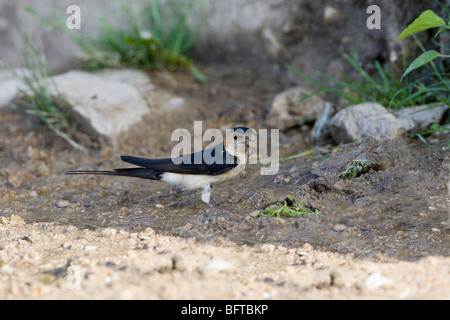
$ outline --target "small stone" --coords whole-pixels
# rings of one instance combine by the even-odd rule
[[[264,244],[260,246],[260,251],[263,252],[273,252],[275,249],[276,248],[275,245],[271,244]]]
[[[230,262],[226,260],[218,258],[214,258],[203,268],[202,272],[205,273],[219,273],[233,269],[233,264]]]
[[[71,202],[67,200],[62,200],[58,201],[58,202],[56,206],[59,208],[63,209],[69,207],[71,204]]]
[[[117,231],[116,229],[110,228],[106,228],[101,231],[101,235],[104,237],[112,237],[116,235]]]
[[[308,119],[312,119],[321,113],[325,107],[325,101],[317,95],[313,96],[306,100],[300,103],[298,102],[303,98],[312,93],[312,90],[300,86],[289,89],[278,94],[273,101],[271,110],[268,115],[267,120],[268,125],[281,130],[285,130],[298,124]]]
[[[314,248],[311,244],[307,243],[305,243],[302,247],[297,250],[297,254],[300,255],[307,255],[311,254],[314,250]]]
[[[249,218],[250,217],[256,218],[259,214],[261,211],[259,210],[255,210],[248,214]]]
[[[410,107],[406,108],[400,110],[395,113],[399,119],[411,120],[414,122],[414,126],[407,132],[419,132],[424,130],[434,123],[441,123],[444,119],[449,110],[449,106],[440,104],[434,106],[430,105],[422,105],[414,107]]]
[[[323,17],[323,21],[325,25],[329,25],[329,24],[337,21],[343,17],[344,17],[343,13],[339,10],[330,6],[326,6],[324,10]]]
[[[404,133],[411,129],[414,125],[413,121],[409,119],[398,119],[385,108],[379,104],[375,103],[364,103],[356,105],[350,106],[338,112],[330,121],[330,129],[332,137],[335,141],[341,144],[348,143],[367,137],[371,137],[377,139],[391,138]]]
[[[9,217],[1,217],[1,221],[3,225],[4,224],[12,226],[18,226],[18,227],[26,225],[25,224],[25,222],[23,218],[17,215],[12,215]]]
[[[392,287],[393,283],[391,279],[387,278],[380,274],[382,273],[378,271],[371,274],[367,279],[366,278],[365,285],[367,289],[372,291],[374,290],[378,290],[384,288],[388,288]]]
[[[346,230],[347,230],[347,226],[346,226],[343,224],[337,223],[339,224],[337,224],[333,227],[333,231],[338,232],[342,232]]]
[[[268,27],[263,30],[262,35],[263,43],[267,51],[275,58],[279,57],[283,50],[283,47],[279,40],[274,33],[272,29]]]
[[[188,222],[188,224],[187,222],[184,226],[180,227],[180,233],[183,233],[187,231],[192,229],[193,227],[193,225],[192,224]]]

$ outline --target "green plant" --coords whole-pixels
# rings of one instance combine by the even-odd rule
[[[413,137],[417,137],[425,144],[431,147],[431,148],[440,149],[439,147],[431,144],[425,139],[425,136],[438,133],[445,133],[450,134],[450,125],[448,122],[447,125],[440,125],[436,123],[434,123],[427,129],[420,132],[414,134]],[[449,151],[450,149],[450,141],[448,138],[446,142],[448,149]]]
[[[444,72],[442,61],[436,66],[433,60],[437,58],[450,58],[450,55],[444,55],[435,50],[426,50],[414,34],[433,28],[438,28],[438,30],[434,36],[435,39],[442,31],[450,30],[450,20],[446,23],[442,18],[438,16],[431,10],[426,10],[420,14],[418,18],[413,21],[399,36],[400,39],[404,39],[410,36],[413,36],[423,53],[412,62],[406,69],[401,79],[403,78],[413,71],[426,65],[430,65],[433,74],[436,81],[447,90],[447,99],[440,101],[448,105],[450,104],[448,92],[450,92],[450,82],[448,79],[449,74]],[[442,126],[436,123],[431,125],[430,128],[415,134],[422,142],[432,147],[436,147],[428,143],[424,137],[424,136],[440,132],[450,132],[449,126]],[[447,144],[450,149],[450,140],[447,140]]]
[[[346,170],[341,174],[340,173],[339,178],[343,180],[356,178],[358,176],[363,172],[365,171],[365,168],[367,160],[352,160],[348,165]]]
[[[260,212],[257,217],[276,217],[281,218],[282,216],[286,216],[295,217],[300,216],[304,217],[310,214],[314,214],[322,216],[319,210],[315,209],[314,211],[308,208],[303,206],[303,202],[301,199],[298,204],[293,196],[289,196],[284,200],[283,204],[277,203],[278,208],[273,209],[269,207],[265,209],[265,213]]]
[[[83,51],[87,57],[89,69],[124,66],[147,69],[160,69],[176,65],[189,69],[197,81],[206,82],[207,78],[186,55],[189,49],[191,49],[195,42],[200,19],[196,19],[195,23],[191,26],[189,19],[196,14],[193,0],[183,2],[170,0],[164,6],[161,0],[149,0],[147,8],[137,10],[120,1],[120,11],[122,15],[122,27],[115,30],[104,17],[99,18],[100,34],[92,37],[82,36],[70,31],[61,23],[62,19],[53,13],[49,18],[43,18],[32,7],[26,7],[27,11],[34,15],[40,23],[51,29],[56,29],[70,37]]]
[[[332,94],[346,101],[350,104],[358,104],[369,101],[378,103],[394,110],[398,110],[406,107],[424,104],[435,101],[439,101],[445,103],[450,103],[448,93],[450,90],[450,82],[445,78],[448,74],[444,72],[444,67],[442,64],[434,68],[438,69],[439,78],[428,77],[421,79],[411,79],[407,78],[404,84],[394,76],[386,66],[384,69],[380,62],[377,61],[364,67],[359,60],[357,46],[357,44],[348,55],[346,52],[343,56],[346,62],[348,63],[358,76],[359,80],[353,80],[347,74],[342,73],[343,80],[339,80],[322,73],[317,73],[321,81],[314,78],[287,64],[287,66],[292,72],[318,88],[309,95],[302,98],[301,102],[315,95],[326,93]]]
[[[67,115],[64,102],[60,95],[54,82],[50,76],[44,55],[39,53],[29,40],[27,52],[22,52],[25,64],[29,72],[22,72],[12,71],[15,76],[24,84],[25,89],[19,89],[19,93],[22,97],[17,104],[10,105],[14,108],[36,116],[49,128],[57,135],[62,138],[71,145],[81,151],[87,152],[87,149],[75,142],[68,134],[70,124]]]
[[[284,159],[285,161],[294,159],[307,156],[310,155],[312,155],[315,151],[314,147],[313,149],[308,150],[302,153],[289,156]]]
[[[427,10],[422,12],[420,16],[404,30],[399,36],[400,39],[404,39],[417,33],[427,30],[431,28],[439,28],[438,32],[434,35],[435,39],[442,31],[446,30],[450,30],[450,21],[447,23],[440,17],[435,14],[432,10]],[[413,71],[429,63],[433,60],[439,57],[444,58],[450,58],[450,55],[444,55],[434,50],[429,50],[427,51],[423,50],[424,52],[411,63],[405,71],[402,77],[402,79],[408,74]]]

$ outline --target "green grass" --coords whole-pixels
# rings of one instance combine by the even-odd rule
[[[280,218],[289,216],[290,217],[296,217],[298,216],[305,217],[309,214],[314,214],[322,216],[322,214],[316,208],[315,211],[303,206],[303,202],[301,199],[298,204],[293,196],[288,196],[284,201],[282,205],[279,201],[277,204],[277,208],[266,208],[264,213],[259,213],[257,217],[276,217]]]
[[[414,134],[413,137],[416,137],[424,143],[434,149],[442,149],[439,147],[429,143],[425,138],[426,136],[439,133],[444,133],[448,135],[450,134],[450,115],[445,122],[447,124],[443,125],[440,125],[436,123],[432,124],[429,128],[420,132]],[[450,139],[447,138],[446,143],[447,150],[450,150]]]
[[[317,90],[303,100],[315,95],[329,93],[347,101],[348,104],[357,104],[365,102],[376,102],[386,107],[396,110],[411,106],[426,104],[432,102],[439,102],[450,104],[450,74],[446,72],[442,61],[437,63],[431,62],[429,67],[429,75],[425,77],[417,79],[406,77],[403,82],[396,78],[393,74],[387,67],[383,67],[378,60],[373,63],[366,66],[361,65],[356,47],[348,54],[344,54],[343,57],[357,75],[359,80],[353,80],[346,74],[342,72],[342,81],[322,73],[318,74],[318,79],[312,77],[302,72],[291,66],[287,66],[292,72],[318,88]]]
[[[50,76],[44,55],[39,53],[30,41],[27,50],[23,52],[23,57],[26,67],[30,73],[24,72],[20,73],[15,71],[13,73],[24,85],[26,89],[19,89],[19,93],[21,97],[18,103],[10,106],[14,108],[36,116],[49,128],[57,135],[62,138],[72,146],[86,153],[87,149],[77,143],[67,134],[70,126],[66,111],[65,104],[59,93],[55,84]]]
[[[299,154],[292,155],[287,157],[284,159],[285,161],[290,160],[307,156],[314,154],[315,150],[314,148],[309,150],[308,150]]]
[[[207,78],[195,65],[193,61],[187,55],[195,43],[201,15],[195,5],[195,0],[180,1],[168,0],[164,6],[162,0],[149,0],[146,6],[139,8],[131,7],[120,0],[121,28],[114,28],[103,16],[98,19],[100,30],[99,34],[90,37],[69,31],[62,22],[63,18],[54,13],[47,18],[40,16],[35,9],[26,6],[26,10],[35,16],[41,24],[51,29],[56,29],[71,38],[85,53],[88,63],[88,69],[96,69],[108,67],[119,67],[123,66],[144,69],[163,69],[173,66],[180,66],[189,70],[196,80],[200,82],[206,82]]]

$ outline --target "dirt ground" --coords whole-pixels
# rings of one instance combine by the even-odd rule
[[[186,192],[139,180],[104,177],[69,177],[64,175],[65,170],[88,169],[108,170],[122,165],[117,155],[124,154],[153,157],[166,156],[172,147],[166,143],[168,135],[176,127],[192,128],[193,120],[204,120],[204,127],[233,127],[240,124],[262,129],[274,95],[292,85],[277,73],[271,74],[250,67],[206,69],[212,80],[206,85],[195,84],[184,72],[173,76],[150,74],[158,85],[195,102],[186,113],[170,114],[154,112],[126,135],[118,148],[92,143],[99,148],[91,156],[73,150],[32,117],[7,109],[0,110],[1,125],[0,133],[0,298],[5,299],[450,299],[449,150],[434,149],[414,139],[400,138],[380,142],[369,139],[349,145],[316,147],[310,156],[282,162],[276,176],[260,176],[258,167],[251,167],[233,183],[213,186],[213,196],[222,204],[212,209],[202,203],[198,192]],[[255,215],[289,195],[302,200],[307,207],[320,210],[323,216],[272,218]],[[308,126],[302,126],[281,135],[281,158],[311,149]],[[366,159],[368,169],[355,179],[342,181],[338,177],[353,159]],[[430,142],[438,144],[449,137],[431,137]],[[81,133],[77,133],[80,142],[89,142]]]

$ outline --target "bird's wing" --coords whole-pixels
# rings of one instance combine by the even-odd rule
[[[184,174],[195,174],[216,175],[224,173],[234,168],[238,165],[238,159],[226,153],[225,148],[218,148],[220,153],[217,158],[221,160],[210,164],[211,161],[205,161],[205,157],[210,156],[215,158],[215,153],[217,149],[208,149],[182,157],[172,158],[149,159],[131,156],[121,156],[121,159],[125,162],[149,169],[161,172],[168,172]]]

